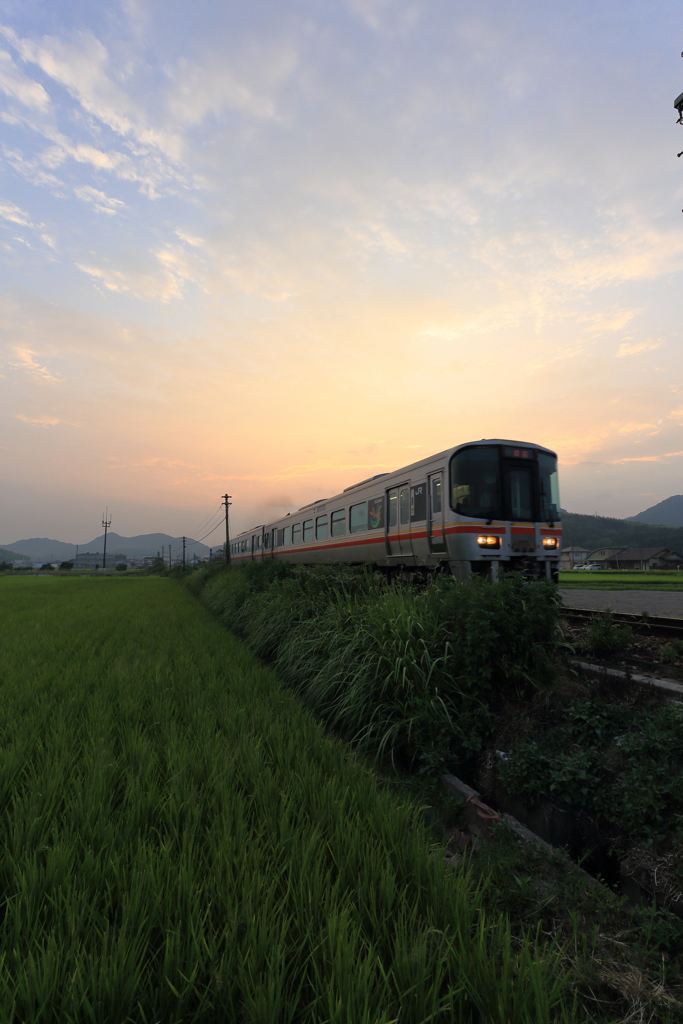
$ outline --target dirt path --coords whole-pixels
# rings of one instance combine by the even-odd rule
[[[645,611],[652,615],[683,618],[683,591],[675,592],[657,592],[641,590],[617,590],[613,591],[582,589],[559,589],[566,607],[589,609],[599,609],[610,608],[614,611],[635,613],[639,614]]]

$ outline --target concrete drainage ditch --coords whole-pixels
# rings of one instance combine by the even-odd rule
[[[585,883],[597,886],[607,885],[613,891],[619,891],[630,904],[650,906],[656,901],[665,909],[683,919],[683,894],[674,887],[662,888],[657,879],[657,867],[633,853],[622,859],[609,852],[607,841],[595,823],[584,813],[560,808],[548,801],[528,808],[505,792],[500,783],[491,779],[485,780],[484,795],[451,774],[443,774],[440,779],[442,786],[462,805],[472,847],[488,835],[493,822],[501,822],[511,829],[521,843],[539,845],[564,860],[567,867]],[[460,859],[451,853],[446,859],[455,864]],[[579,866],[573,858],[580,858],[587,870]]]

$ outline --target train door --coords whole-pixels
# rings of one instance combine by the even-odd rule
[[[398,554],[398,537],[397,533],[398,521],[398,488],[392,488],[386,491],[386,503],[387,511],[385,523],[385,532],[387,555],[392,556]]]
[[[398,534],[397,549],[397,553],[408,556],[413,555],[410,533],[410,519],[411,499],[410,488],[409,484],[403,484],[398,489],[398,519],[397,530]]]
[[[444,507],[443,476],[442,471],[429,475],[428,482],[429,493],[428,498],[428,532],[430,552],[437,554],[447,550],[445,541],[444,528]]]
[[[391,489],[386,492],[387,502],[386,534],[387,544],[387,554],[392,557],[403,555],[412,555],[412,549],[410,537],[410,487],[407,483]]]

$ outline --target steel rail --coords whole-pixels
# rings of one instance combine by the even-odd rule
[[[671,617],[644,615],[633,613],[612,611],[614,622],[630,625],[636,633],[645,635],[672,636],[683,636],[683,619]],[[563,606],[562,611],[562,616],[567,619],[586,622],[600,614],[605,609],[582,609]]]

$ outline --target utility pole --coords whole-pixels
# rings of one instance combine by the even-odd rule
[[[161,558],[162,562],[165,566],[165,545],[162,545],[161,554]]]
[[[230,501],[231,496],[226,493],[223,497],[223,502],[225,509],[225,528],[226,532],[225,547],[225,560],[226,564],[230,564],[229,533],[229,508],[232,503]]]
[[[169,568],[172,568],[172,548],[170,544],[169,545]]]
[[[108,515],[108,507],[102,519],[102,526],[104,529],[104,541],[103,564],[103,570],[106,570],[106,559],[107,537],[107,531],[111,523],[111,519]]]
[[[186,538],[184,535],[182,538],[182,546],[183,550],[182,555],[182,566],[183,572],[185,569],[185,556],[186,542]]]

